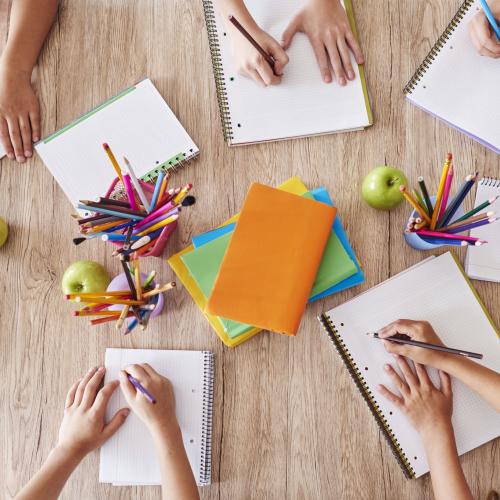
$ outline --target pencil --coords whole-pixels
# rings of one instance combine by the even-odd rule
[[[152,282],[154,278],[156,275],[156,271],[154,270],[147,276],[146,280],[142,283],[142,288],[146,289]]]
[[[422,229],[418,231],[417,230],[417,234],[424,236],[428,236],[447,239],[456,239],[470,242],[474,242],[482,241],[478,238],[466,236],[456,235],[451,235],[447,233],[442,233],[435,231]]]
[[[454,172],[453,165],[451,164],[448,170],[444,187],[443,192],[440,208],[438,216],[438,221],[440,221],[447,207],[449,195],[453,178]]]
[[[273,58],[269,55],[238,21],[234,16],[230,15],[228,19],[236,28],[252,45],[262,56],[271,67],[274,73],[274,68],[275,62]]]
[[[419,205],[424,209],[427,214],[428,215],[426,206],[422,197],[418,190],[414,189],[412,191],[413,198],[414,197]]]
[[[119,211],[102,208],[98,208],[80,203],[76,207],[82,210],[86,210],[92,212],[98,212],[102,214],[107,214],[139,221],[143,219],[144,215],[139,216],[139,215],[125,213]]]
[[[477,221],[460,227],[454,228],[448,231],[449,234],[454,234],[464,232],[485,225],[491,224],[499,220],[498,216],[495,218],[488,218]]]
[[[117,316],[115,315],[111,315],[113,316],[102,317],[104,318],[95,319],[90,321],[90,324],[94,326],[100,324],[112,321],[117,321]],[[134,315],[131,313],[127,315],[127,317],[131,317]]]
[[[138,209],[134,209],[113,205],[109,205],[103,204],[89,200],[80,200],[80,202],[88,206],[93,207],[97,209],[97,212],[101,208],[110,210],[114,210],[119,213],[136,215],[145,217],[146,213],[143,211]]]
[[[113,298],[88,298],[88,299],[77,296],[74,300],[77,302],[88,302],[104,304],[117,305],[145,305],[146,303],[145,301],[141,301],[129,299]]]
[[[192,184],[188,184],[182,188],[179,192],[179,193],[174,196],[173,201],[174,204],[179,204],[182,200],[192,188]]]
[[[120,316],[121,312],[120,311],[108,310],[103,310],[99,311],[72,311],[72,316],[78,317],[95,316],[113,316],[117,317],[115,319]]]
[[[461,217],[455,220],[454,223],[463,221],[464,220],[474,215],[483,209],[494,203],[500,196],[500,195],[498,195],[494,197],[487,200],[468,212]]]
[[[125,187],[127,198],[129,201],[130,207],[133,209],[138,209],[137,203],[134,194],[131,182],[131,179],[129,174],[125,174],[123,177],[123,183]]]
[[[156,219],[169,212],[178,208],[173,202],[168,202],[149,214],[142,220],[135,225],[134,229],[138,229],[142,227],[151,221]]]
[[[367,333],[367,335],[373,338],[381,340],[385,340],[405,345],[415,346],[457,355],[478,359],[482,359],[484,355],[477,353],[438,345],[419,341],[413,340],[409,338],[403,338],[394,336],[384,339],[379,337],[378,333]]]
[[[407,186],[401,185],[399,189],[402,194],[405,198],[421,216],[423,220],[430,224],[431,220],[427,214],[426,213],[424,208],[420,206],[416,200],[412,197],[410,193],[407,192],[406,187]]]
[[[486,0],[480,0],[480,3],[486,17],[488,21],[498,40],[499,42],[500,40],[500,26],[498,25],[494,15],[493,14]]]
[[[120,315],[115,325],[116,329],[120,329],[122,327],[125,320],[129,313],[130,306],[126,305],[125,305],[122,310]]]
[[[151,404],[155,404],[156,400],[154,396],[144,387],[140,384],[140,382],[131,375],[127,373],[127,378],[136,389],[143,394],[146,398]]]
[[[468,175],[460,189],[453,199],[452,199],[442,217],[439,221],[436,227],[437,228],[447,225],[471,189],[474,184],[475,180],[477,179],[478,173],[474,175],[476,176]]]
[[[140,272],[139,259],[137,259],[135,263],[134,271],[135,281],[135,285],[137,293],[137,298],[138,300],[142,300],[142,290]]]
[[[85,229],[93,227],[110,222],[114,221],[118,221],[122,220],[119,217],[115,216],[105,216],[96,220],[79,223],[79,225]]]
[[[115,157],[111,149],[107,143],[103,143],[103,147],[112,165],[118,177],[123,184],[123,180],[121,170]]]
[[[136,292],[134,283],[130,274],[130,271],[126,262],[125,258],[122,258],[122,256],[120,256],[120,261],[122,265],[123,270],[130,289],[133,297],[137,299],[137,292]]]
[[[87,234],[95,232],[99,232],[122,225],[128,221],[130,220],[128,219],[119,219],[117,220],[98,225],[93,226],[87,229],[88,228],[82,228],[86,235]]]
[[[159,206],[167,187],[170,176],[170,172],[167,172],[163,179],[158,196],[156,204],[155,209]]]
[[[132,183],[144,207],[148,207],[149,205],[148,201],[140,184],[128,159],[124,156],[124,161],[126,165]]]
[[[100,292],[84,293],[64,294],[65,301],[66,300],[74,299],[75,297],[90,298],[95,298],[116,297],[120,297],[126,295],[130,295],[130,290],[124,291],[110,291]]]
[[[158,200],[161,187],[165,174],[163,171],[160,171],[157,178],[154,191],[151,200],[148,211],[150,213],[153,211]]]
[[[461,246],[469,246],[469,243],[465,241],[448,239],[433,237],[420,236],[420,238],[428,243],[435,245],[440,245]]]
[[[77,223],[80,225],[102,220],[106,219],[110,219],[112,218],[108,215],[104,214],[100,214],[89,217],[77,219]],[[118,216],[113,216],[117,219],[121,218]]]
[[[131,208],[129,202],[127,201],[116,200],[111,198],[102,197],[98,197],[95,201],[97,203],[114,205],[126,208]]]
[[[161,214],[156,218],[147,222],[147,223],[139,225],[139,224],[134,225],[133,235],[135,235],[147,229],[156,225],[167,218],[172,216],[178,214],[181,208],[182,207],[178,207],[171,210],[165,213]]]
[[[143,294],[143,298],[148,298],[158,294],[172,289],[176,287],[176,283],[175,282],[171,282],[161,287],[159,285],[154,289]]]
[[[444,227],[437,229],[438,232],[446,232],[450,230],[470,224],[474,222],[489,218],[494,216],[495,212],[491,211],[489,212],[477,215],[461,221],[455,221],[454,223]]]
[[[444,164],[436,198],[434,208],[431,219],[430,227],[433,231],[436,227],[437,222],[443,194],[444,187],[446,182],[448,170],[452,159],[452,154],[448,153]]]
[[[147,234],[149,234],[177,220],[179,216],[178,217],[178,213],[173,215],[166,218],[154,225],[136,234],[138,235],[135,236],[143,236]]]
[[[418,177],[418,182],[427,211],[428,215],[432,218],[433,208],[432,203],[425,183],[424,179],[422,176]]]

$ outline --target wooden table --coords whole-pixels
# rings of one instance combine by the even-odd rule
[[[405,205],[389,213],[372,210],[360,198],[360,184],[365,174],[376,165],[390,164],[403,168],[413,182],[421,173],[435,186],[445,152],[454,152],[458,178],[476,169],[487,175],[500,175],[500,157],[405,102],[401,89],[457,9],[461,1],[395,2],[379,1],[355,3],[356,18],[367,62],[366,71],[376,123],[367,131],[231,149],[223,143],[201,1],[91,0],[63,2],[36,71],[35,83],[41,102],[44,134],[48,134],[147,74],[153,81],[200,148],[201,158],[175,176],[177,185],[194,182],[197,205],[183,213],[181,227],[166,250],[170,255],[187,245],[192,235],[211,228],[239,210],[252,180],[272,185],[298,174],[310,188],[325,185],[335,201],[349,237],[368,277],[364,285],[309,305],[296,339],[265,333],[234,349],[224,348],[184,289],[169,295],[168,312],[150,324],[147,334],[124,337],[108,326],[92,327],[70,316],[70,306],[62,300],[60,284],[65,267],[79,258],[101,261],[113,274],[119,272],[119,265],[101,241],[75,247],[70,243],[74,233],[68,201],[38,157],[21,167],[4,159],[0,166],[0,214],[8,220],[12,231],[7,245],[0,250],[0,398],[0,496],[10,499],[40,466],[55,442],[66,390],[89,367],[103,362],[105,347],[212,350],[216,355],[213,445],[213,485],[202,490],[203,499],[432,499],[430,478],[406,481],[360,396],[315,318],[318,313],[341,303],[422,259],[425,255],[404,245],[401,232],[408,210]],[[94,452],[81,465],[65,487],[63,499],[159,499],[160,488],[121,488],[98,484],[98,453]],[[465,455],[461,461],[475,498],[484,498],[492,487],[499,489],[500,441],[495,441]],[[499,284],[475,282],[476,288],[495,320],[500,325]],[[146,270],[156,269],[165,281],[174,276],[164,260],[146,260]],[[9,0],[1,2],[0,40],[6,40]]]

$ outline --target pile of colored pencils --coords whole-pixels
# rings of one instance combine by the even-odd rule
[[[454,173],[452,161],[452,154],[448,153],[445,160],[437,193],[433,204],[422,176],[418,178],[419,190],[413,190],[413,194],[409,193],[406,186],[400,186],[401,193],[419,215],[410,219],[406,228],[406,232],[415,232],[425,241],[432,244],[460,246],[474,245],[479,246],[487,242],[481,239],[461,234],[474,228],[493,223],[500,219],[492,211],[480,212],[496,201],[496,197],[488,200],[458,218],[454,219],[456,213],[478,178],[479,172],[467,176],[455,195],[451,197],[451,189]]]
[[[108,291],[96,293],[86,293],[70,294],[63,296],[67,300],[72,300],[79,303],[87,304],[80,309],[72,312],[73,317],[94,317],[90,321],[91,326],[114,321],[117,329],[122,329],[126,319],[130,318],[124,333],[129,334],[138,324],[142,330],[146,329],[151,315],[157,304],[160,294],[172,289],[176,286],[175,282],[168,283],[162,286],[152,284],[156,273],[153,270],[141,284],[139,260],[135,260],[133,268],[124,256],[121,260],[129,289],[116,291]],[[121,306],[121,310],[117,309]]]
[[[169,232],[169,225],[176,221],[183,207],[192,205],[195,201],[194,197],[187,196],[193,185],[189,184],[181,188],[168,188],[170,173],[161,171],[158,175],[152,196],[148,199],[128,160],[124,156],[124,162],[127,172],[123,173],[109,146],[105,143],[103,146],[124,188],[127,198],[115,199],[111,197],[101,197],[95,200],[81,200],[77,208],[94,213],[90,216],[83,218],[76,217],[82,237],[72,239],[75,244],[79,244],[89,239],[100,238],[105,241],[114,242],[117,247],[115,254],[124,254],[136,259],[152,250],[160,238]]]

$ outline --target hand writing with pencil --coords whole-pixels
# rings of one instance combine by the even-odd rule
[[[364,58],[359,45],[351,29],[346,13],[339,0],[312,0],[294,17],[282,35],[283,46],[286,50],[291,44],[294,36],[298,31],[306,34],[310,41],[324,82],[329,83],[335,80],[342,86],[346,85],[349,80],[354,80],[355,74],[351,57],[351,52],[357,64],[363,64]]]
[[[469,23],[469,31],[472,42],[477,51],[480,55],[495,58],[500,58],[500,42],[486,16],[484,10],[479,10]],[[500,0],[489,0],[488,5],[493,16],[497,21],[497,26],[500,25]]]

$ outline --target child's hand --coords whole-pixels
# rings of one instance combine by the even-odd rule
[[[338,0],[311,0],[293,19],[288,26],[282,36],[282,44],[285,50],[289,47],[296,32],[303,32],[308,36],[316,56],[323,80],[329,84],[332,80],[330,65],[333,70],[333,74],[340,86],[346,85],[346,79],[353,80],[355,75],[351,61],[351,50],[357,63],[361,65],[364,61],[362,52],[353,34],[345,11]]]
[[[483,11],[481,9],[472,19],[469,24],[469,31],[473,44],[480,55],[496,58],[500,58],[500,42],[493,31]],[[490,0],[488,3],[494,17],[498,20],[500,19],[500,0]]]
[[[172,385],[168,379],[160,375],[148,364],[136,364],[128,366],[125,370],[120,372],[120,385],[127,401],[133,410],[141,419],[152,432],[175,431],[179,430],[175,412],[175,400]],[[155,404],[150,403],[146,397],[140,392],[136,390],[132,383],[128,379],[127,374],[131,375],[157,399]]]
[[[452,404],[452,392],[450,376],[444,372],[439,371],[441,383],[440,389],[436,388],[430,379],[424,366],[415,362],[416,374],[412,371],[405,358],[395,355],[397,362],[403,374],[402,378],[389,364],[385,364],[386,371],[399,390],[400,395],[395,394],[382,385],[378,386],[379,391],[399,409],[404,413],[419,433],[425,434],[441,428],[451,426]]]
[[[253,79],[259,86],[264,87],[281,83],[283,70],[289,60],[286,53],[278,42],[265,32],[256,26],[253,29],[247,28],[246,29],[265,51],[272,56],[275,62],[274,69],[268,64],[264,58],[235,27],[231,25],[227,29],[231,34],[232,48],[237,71],[242,75]]]
[[[93,368],[80,380],[74,383],[67,394],[64,415],[59,432],[58,447],[73,455],[83,458],[87,453],[100,446],[112,436],[124,422],[130,410],[126,408],[119,410],[109,423],[105,423],[105,412],[108,401],[119,384],[116,380],[108,383],[102,389],[98,389],[104,377],[105,369],[101,366],[99,369]]]
[[[382,328],[378,333],[380,338],[388,338],[396,334],[404,334],[410,337],[414,340],[443,346],[443,343],[429,323],[425,321],[416,321],[405,319],[400,319]],[[406,345],[388,341],[384,341],[385,348],[388,352],[401,355],[410,358],[415,362],[440,368],[443,362],[449,355],[445,353],[429,349],[413,346]]]
[[[39,102],[32,88],[30,79],[31,74],[8,67],[0,61],[0,139],[8,157],[22,163],[33,154],[32,143],[40,140],[40,127]]]

